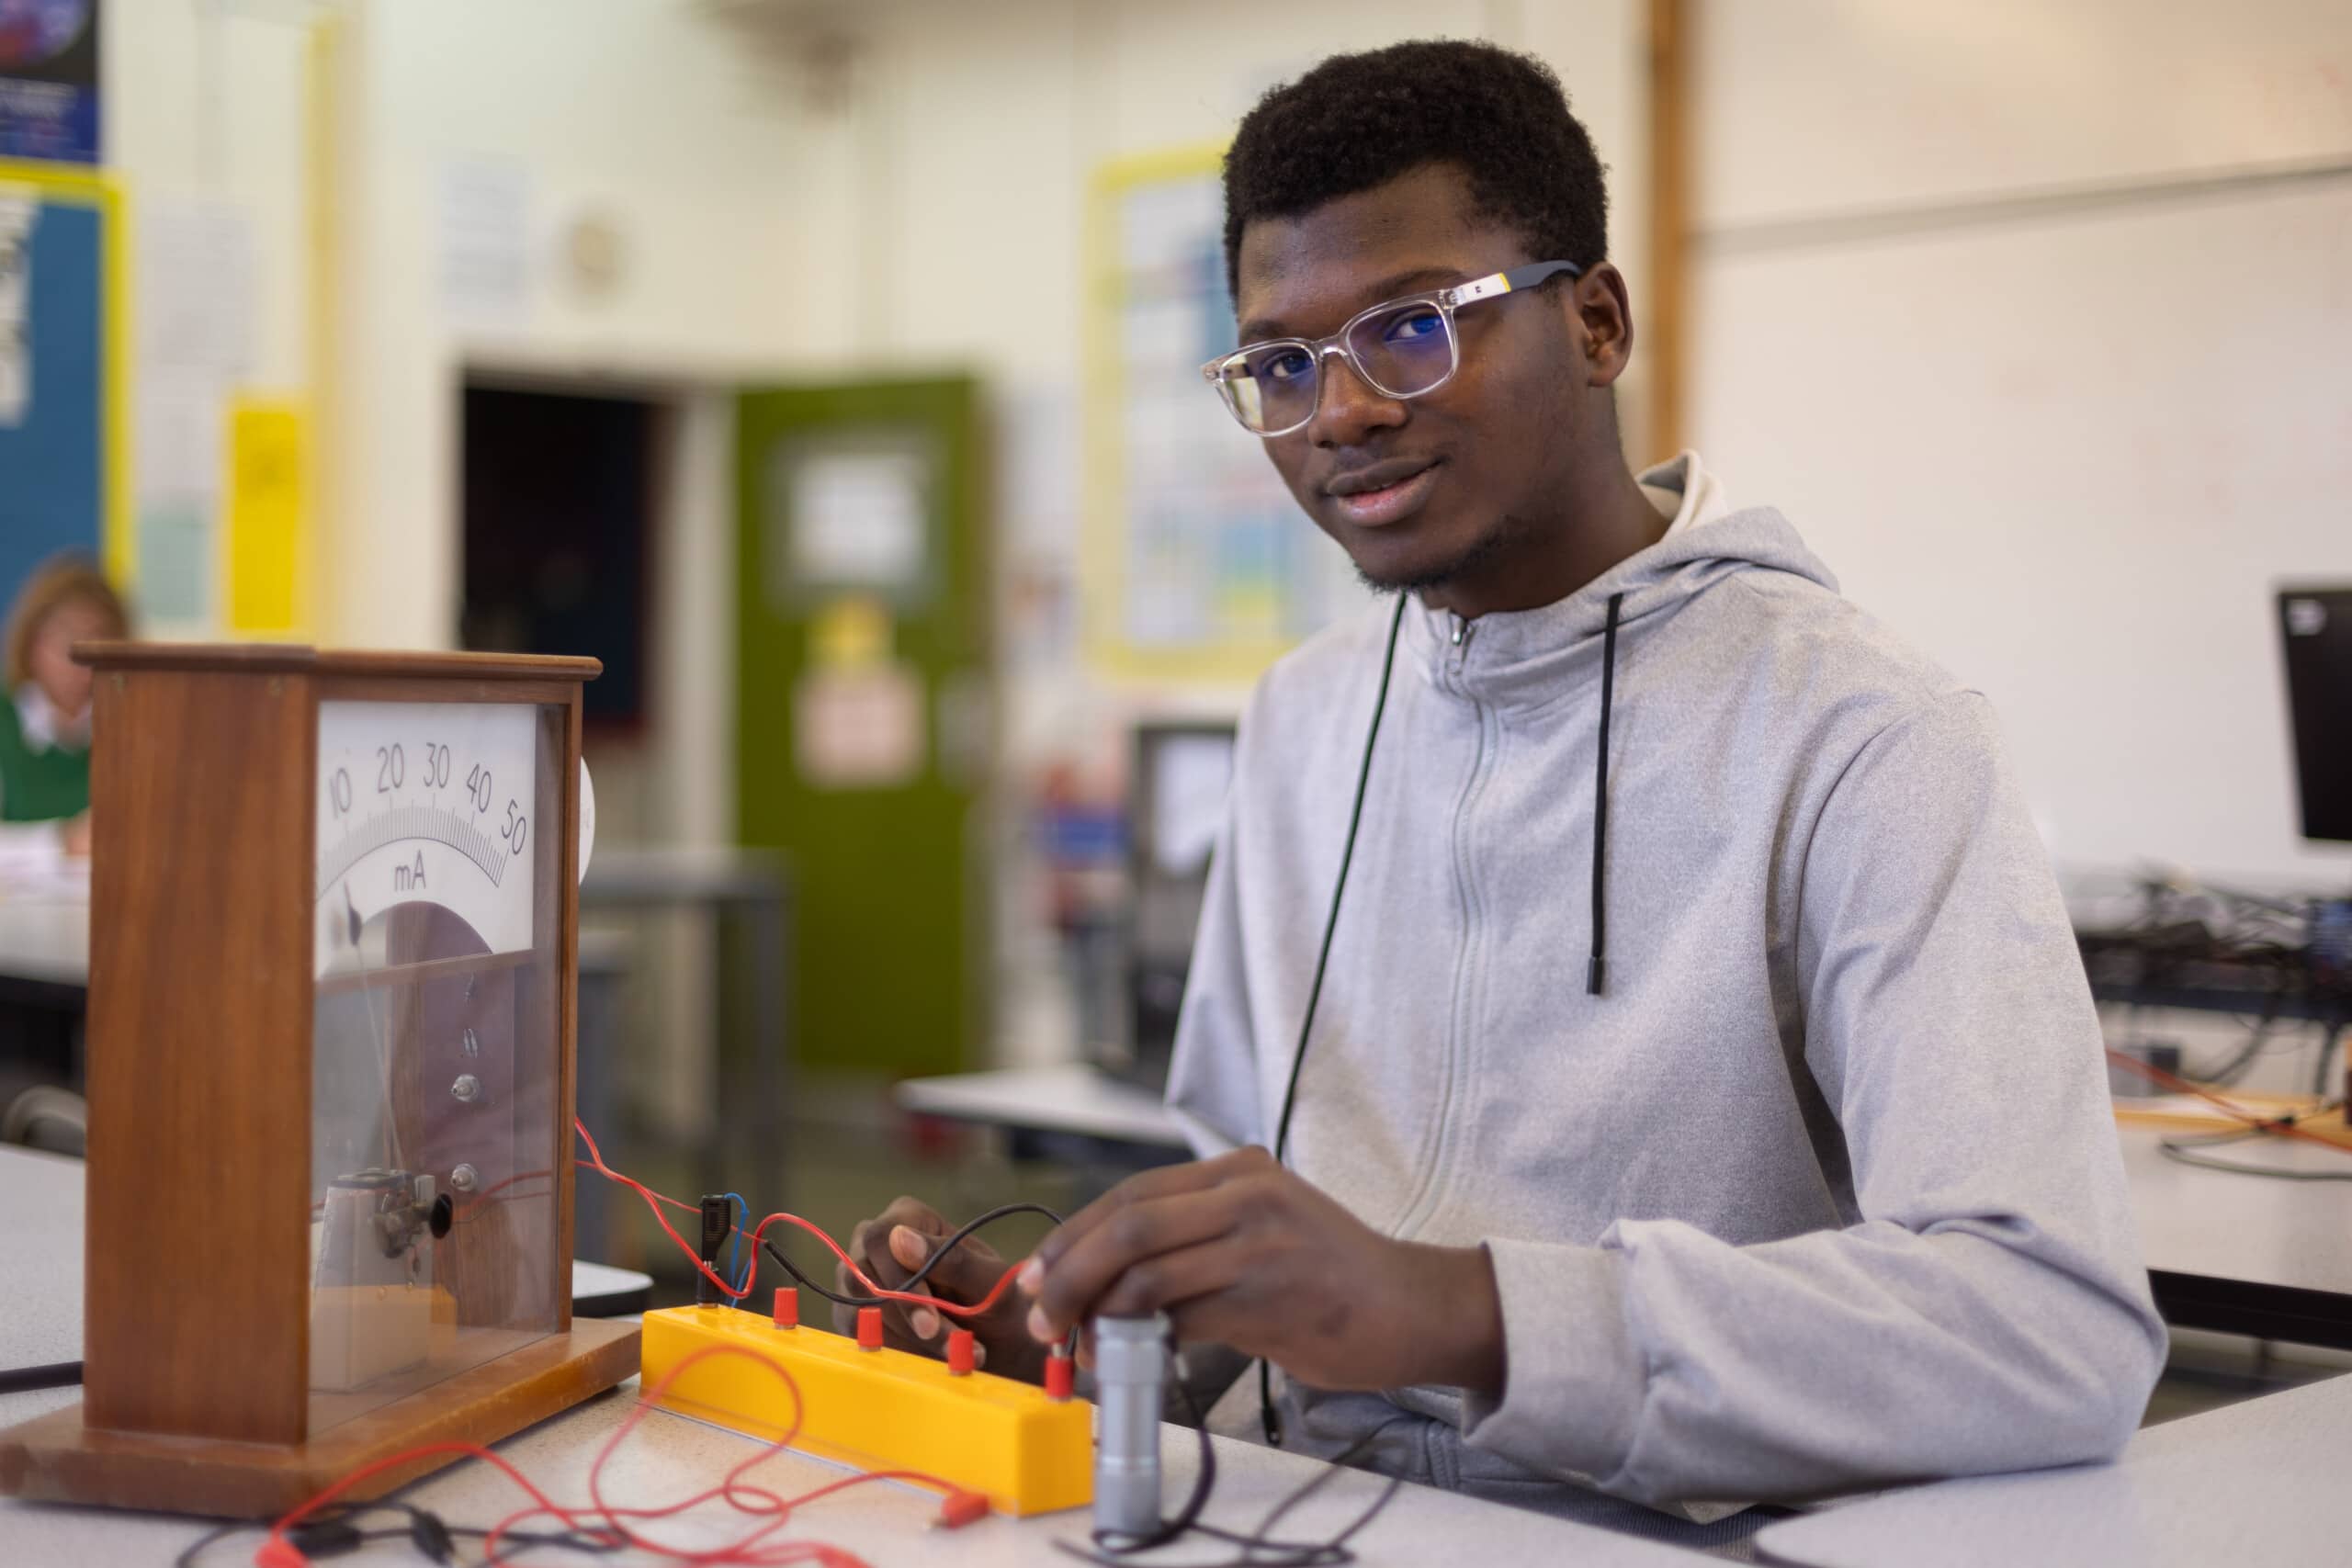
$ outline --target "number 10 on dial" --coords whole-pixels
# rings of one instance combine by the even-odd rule
[[[540,825],[531,819],[537,795],[536,707],[523,704],[433,704],[327,701],[319,705],[315,942],[316,974],[356,963],[358,930],[384,909],[410,901],[437,904],[465,920],[490,953],[526,952],[533,945],[534,893],[528,848]]]

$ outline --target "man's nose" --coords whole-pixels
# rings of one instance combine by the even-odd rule
[[[1383,393],[1360,374],[1347,355],[1335,349],[1323,354],[1319,364],[1317,410],[1306,429],[1311,442],[1321,447],[1344,447],[1361,445],[1373,431],[1402,425],[1408,416],[1403,400]]]

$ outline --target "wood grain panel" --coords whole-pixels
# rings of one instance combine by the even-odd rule
[[[95,830],[87,1037],[90,1113],[85,1325],[86,1411],[91,1426],[286,1444],[303,1438],[307,1392],[308,1187],[313,709],[307,677],[169,669],[110,669],[97,676],[91,807]],[[241,1355],[238,1347],[277,1347],[277,1355]]]

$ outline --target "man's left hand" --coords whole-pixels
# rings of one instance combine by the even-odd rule
[[[1505,1376],[1500,1308],[1491,1263],[1483,1247],[1442,1248],[1384,1236],[1254,1145],[1206,1161],[1154,1169],[1128,1179],[1047,1236],[1022,1271],[1019,1281],[1034,1301],[1028,1330],[1046,1343],[1098,1316],[1142,1316],[1166,1311],[1180,1342],[1216,1341],[1274,1363],[1316,1388],[1353,1391],[1436,1383],[1499,1395]]]

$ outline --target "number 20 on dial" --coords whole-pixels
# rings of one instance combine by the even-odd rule
[[[531,819],[537,797],[536,708],[528,705],[324,702],[319,707],[316,854],[316,972],[322,976],[356,951],[358,931],[374,917],[397,904],[427,901],[464,919],[491,953],[527,951],[533,944],[534,897],[529,849],[540,825]]]

